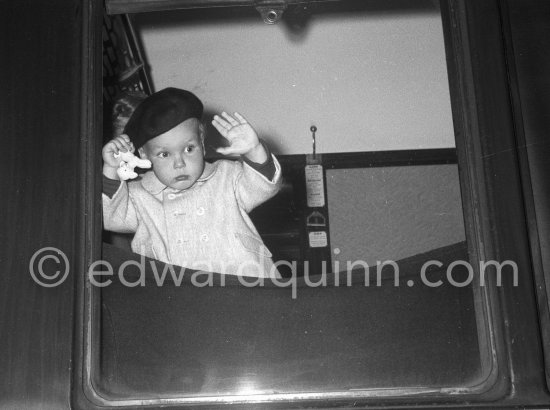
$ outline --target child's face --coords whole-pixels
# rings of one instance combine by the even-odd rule
[[[152,163],[153,171],[157,177],[164,185],[177,190],[181,190],[186,189],[192,186],[202,174],[204,169],[203,132],[202,127],[198,119],[190,118],[168,131],[148,141],[140,150],[140,155],[144,158],[149,159]]]

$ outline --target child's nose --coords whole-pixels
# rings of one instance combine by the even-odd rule
[[[175,168],[182,168],[186,166],[185,161],[183,157],[180,156],[176,158],[174,165]]]

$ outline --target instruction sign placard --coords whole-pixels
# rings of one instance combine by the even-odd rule
[[[320,165],[306,165],[305,168],[306,194],[308,207],[321,207],[325,206],[324,184],[323,175],[323,167]]]

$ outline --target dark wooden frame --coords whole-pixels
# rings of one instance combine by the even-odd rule
[[[359,152],[346,152],[318,154],[319,158],[322,158],[323,167],[327,169],[359,168],[374,167],[406,166],[409,165],[424,165],[457,164],[457,159],[456,150],[453,148],[446,148],[442,149],[425,149],[405,150],[383,151]],[[293,168],[303,166],[306,162],[306,155],[285,155],[281,156],[281,163]]]
[[[539,226],[537,219],[537,206],[534,196],[532,178],[530,166],[528,145],[533,142],[526,134],[522,110],[522,103],[520,95],[520,85],[516,65],[510,17],[511,8],[508,0],[502,0],[501,15],[503,37],[506,47],[506,62],[508,69],[508,78],[510,90],[511,107],[513,114],[514,131],[517,139],[518,153],[518,162],[523,194],[531,256],[541,330],[548,387],[550,388],[550,272],[544,273],[543,256],[550,251],[541,247],[541,235],[548,235],[549,227]],[[541,164],[534,164],[535,167],[541,167]],[[548,198],[545,203],[548,205]]]
[[[498,289],[498,299],[492,307],[501,313],[501,329],[504,333],[503,346],[512,374],[525,371],[539,359],[542,364],[544,355],[540,348],[541,334],[534,334],[528,330],[529,326],[535,326],[537,311],[533,295],[534,285],[521,176],[521,168],[517,148],[518,142],[512,115],[508,65],[503,34],[502,9],[503,3],[499,1],[451,1],[441,9],[451,23],[445,27],[447,42],[449,76],[457,141],[462,141],[462,147],[457,146],[459,162],[463,167],[461,171],[461,182],[470,182],[462,187],[462,196],[470,196],[467,200],[477,204],[478,217],[471,220],[471,229],[476,232],[476,246],[487,260],[514,260],[522,273],[518,288],[507,286]],[[549,378],[547,369],[545,377],[533,377],[532,382],[538,386],[539,391],[527,395],[531,404],[546,400],[543,386],[548,386]],[[530,332],[535,340],[529,347],[529,355],[513,346],[513,340]],[[510,406],[523,394],[516,390],[508,400]]]
[[[488,288],[490,303],[483,305],[491,319],[496,337],[495,354],[499,365],[484,388],[477,394],[451,398],[442,403],[457,405],[466,402],[493,400],[490,405],[500,408],[506,405],[542,405],[550,402],[543,375],[539,371],[542,358],[541,341],[536,319],[537,311],[533,296],[534,285],[531,270],[518,160],[515,148],[516,140],[511,120],[506,67],[500,30],[493,17],[500,11],[497,0],[478,1],[442,0],[442,6],[458,157],[469,247],[472,257],[487,260],[513,259],[524,274],[518,287],[512,288],[508,282],[501,288]],[[77,269],[74,338],[72,403],[75,408],[100,408],[101,404],[93,394],[91,381],[87,376],[85,363],[88,353],[86,335],[94,327],[93,303],[84,275],[91,262],[100,258],[100,219],[98,155],[101,128],[100,97],[100,8],[93,0],[83,0],[83,78],[92,79],[82,85],[82,136],[80,154],[83,172],[79,175],[81,190],[80,204],[82,211],[78,221],[76,255]],[[377,405],[387,404],[402,405],[428,404],[421,397],[407,397],[388,401],[356,398],[320,402],[315,400],[292,403],[273,403],[273,408]],[[512,380],[515,373],[528,378],[527,382]],[[523,339],[522,348],[513,345],[515,339]],[[244,408],[242,404],[225,405],[229,407]],[[438,400],[432,396],[428,401],[433,403]],[[489,66],[486,61],[492,61],[495,65]]]

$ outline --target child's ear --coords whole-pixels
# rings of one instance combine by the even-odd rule
[[[140,158],[145,159],[149,159],[145,150],[144,147],[140,147],[138,150],[138,151]]]

